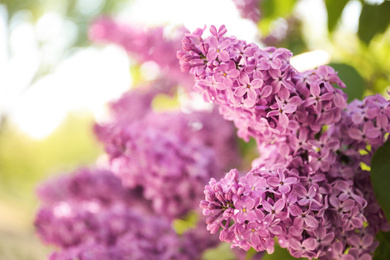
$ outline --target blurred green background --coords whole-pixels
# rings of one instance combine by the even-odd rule
[[[38,183],[53,174],[71,171],[79,166],[94,163],[103,152],[102,148],[97,142],[92,132],[92,126],[97,116],[89,110],[76,108],[64,113],[55,128],[39,138],[32,136],[14,120],[14,112],[20,104],[24,102],[23,96],[39,82],[44,80],[55,74],[64,62],[76,54],[95,45],[88,40],[88,26],[94,18],[101,15],[124,16],[142,1],[74,0],[0,0],[0,186],[0,259],[8,260],[19,259],[45,259],[49,249],[42,245],[34,235],[33,220],[38,204],[34,191]],[[325,61],[335,68],[346,84],[349,101],[371,94],[380,93],[388,97],[390,82],[390,1],[336,0],[259,0],[261,19],[255,27],[257,35],[253,40],[264,44],[287,48],[293,51],[295,55],[312,51],[320,50],[327,54]],[[129,63],[124,63],[125,73],[141,82],[144,76],[137,62],[129,58]],[[30,41],[36,54],[28,56],[24,53],[19,34],[24,35],[31,31]],[[60,30],[51,34],[45,34],[50,27],[42,27],[48,17],[60,24]],[[248,165],[253,156],[254,145],[242,143],[242,152]],[[168,1],[166,9],[157,10],[162,17],[168,12],[173,1]],[[20,68],[5,80],[10,67]],[[126,81],[122,89],[118,90],[116,95],[130,86],[130,81]],[[201,27],[206,23],[198,15],[197,26]],[[32,125],[39,116],[31,114]],[[23,65],[33,63],[32,68],[26,70]],[[283,254],[275,255],[273,259],[281,259]],[[51,99],[50,92],[42,98]],[[71,95],[78,96],[77,91],[72,90]],[[41,100],[37,100],[30,105],[38,105]],[[153,1],[146,1],[150,3],[153,10]],[[14,82],[23,80],[19,85]],[[26,31],[24,27],[33,29]],[[99,50],[104,47],[95,47]]]

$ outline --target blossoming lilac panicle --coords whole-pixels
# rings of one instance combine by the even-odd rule
[[[349,236],[355,234],[357,230],[369,237],[374,237],[371,228],[364,228],[363,222],[370,222],[364,215],[367,202],[359,193],[359,189],[345,181],[344,185],[348,186],[348,197],[342,197],[339,184],[341,180],[331,182],[322,176],[310,175],[306,177],[293,170],[282,169],[268,170],[259,168],[254,169],[245,176],[240,178],[236,170],[231,171],[219,181],[212,179],[205,189],[205,200],[201,201],[200,206],[206,216],[207,229],[212,233],[216,233],[220,230],[220,240],[232,243],[232,247],[240,247],[247,250],[251,247],[258,251],[268,250],[269,254],[273,252],[274,238],[277,237],[282,247],[286,247],[294,257],[299,257],[331,259],[327,253],[332,250],[332,245],[337,241],[343,241],[344,248],[349,247],[354,250],[356,243],[345,239]],[[351,250],[356,257],[372,252],[376,248],[376,243],[369,243],[365,249],[359,251]],[[385,225],[381,218],[381,226],[376,229],[383,229]],[[282,184],[289,188],[280,189]],[[281,181],[276,184],[277,177]],[[285,184],[281,179],[285,180]]]
[[[204,250],[216,245],[216,240],[205,236],[207,232],[204,228],[186,231],[182,236],[178,236],[171,226],[171,222],[166,219],[152,215],[150,210],[144,210],[140,206],[147,207],[148,202],[141,198],[131,196],[139,192],[123,187],[120,182],[111,172],[104,170],[97,170],[81,169],[70,175],[64,176],[43,184],[39,190],[42,204],[35,221],[36,230],[41,239],[46,243],[57,246],[59,251],[52,253],[50,259],[55,260],[90,259],[114,260],[137,259],[198,259]],[[200,227],[205,224],[199,223]]]
[[[375,198],[370,178],[369,173],[361,168],[361,162],[369,166],[372,157],[374,153],[388,138],[390,131],[390,101],[384,99],[381,95],[377,94],[378,95],[365,97],[362,101],[356,100],[350,103],[342,115],[342,120],[329,128],[329,132],[341,140],[341,144],[338,156],[339,160],[343,162],[344,168],[348,167],[349,171],[341,171],[336,173],[346,178],[353,181],[355,187],[358,187],[365,196],[364,197],[367,201],[367,206],[363,212],[374,234],[381,230],[389,229],[385,216]],[[337,187],[344,197],[349,196],[350,190],[345,187],[345,183],[339,183]],[[355,175],[347,174],[353,171]]]
[[[151,206],[149,202],[142,197],[142,188],[131,189],[125,188],[117,177],[115,177],[111,171],[104,169],[95,169],[82,168],[75,170],[71,175],[62,175],[56,176],[42,184],[37,189],[37,195],[43,205],[51,207],[61,201],[68,201],[76,204],[83,201],[92,201],[98,204],[110,206],[114,202],[132,206],[132,207],[144,212],[151,212]],[[65,211],[67,206],[64,206]]]
[[[191,113],[173,112],[158,113],[141,105],[145,113],[134,121],[123,111],[119,112],[114,109],[113,120],[105,124],[95,126],[96,132],[100,140],[104,143],[109,157],[112,170],[123,182],[128,187],[142,186],[144,196],[153,202],[153,208],[157,213],[169,218],[182,217],[198,205],[197,201],[201,199],[204,184],[210,177],[217,176],[229,165],[238,161],[238,151],[233,127],[216,112],[195,112]],[[129,110],[138,111],[137,103],[131,103],[126,106]],[[118,103],[122,104],[127,99],[132,101],[132,94],[123,97]]]
[[[361,162],[368,164],[374,151],[388,139],[390,107],[389,102],[379,95],[356,101],[347,106],[345,93],[333,86],[346,87],[332,67],[324,66],[305,72],[298,72],[288,63],[291,54],[288,50],[269,47],[262,49],[232,37],[225,37],[226,30],[223,25],[218,31],[214,26],[210,28],[211,35],[204,40],[202,36],[204,29],[197,30],[183,39],[183,50],[177,54],[183,70],[187,70],[195,76],[195,90],[203,94],[206,100],[218,104],[224,117],[234,122],[238,128],[238,135],[246,140],[252,137],[256,140],[261,157],[255,160],[251,171],[241,178],[236,170],[232,170],[219,181],[212,179],[205,188],[205,198],[200,204],[206,218],[207,228],[212,234],[220,231],[220,239],[245,250],[251,247],[258,251],[273,252],[274,238],[277,237],[281,246],[287,248],[294,257],[330,259],[334,258],[369,259],[378,244],[373,239],[377,232],[389,230],[389,226],[374,196],[368,172],[361,169]],[[209,54],[210,50],[214,52],[215,45],[218,52],[226,52],[230,59]]]
[[[239,130],[238,135],[245,140],[254,137],[260,142],[268,142],[271,135],[273,141],[288,136],[296,132],[299,125],[309,125],[313,135],[319,132],[322,126],[339,120],[341,111],[346,106],[346,95],[339,89],[334,88],[332,84],[336,84],[343,88],[345,86],[331,67],[321,66],[317,69],[304,73],[299,73],[290,65],[289,60],[292,54],[288,49],[269,47],[262,49],[253,44],[249,44],[234,37],[224,37],[225,30],[223,25],[218,32],[213,25],[209,31],[213,34],[205,39],[201,37],[203,31],[198,29],[197,33],[187,33],[183,40],[183,50],[177,53],[182,69],[188,70],[195,75],[195,90],[201,93],[206,100],[220,105],[220,111],[226,119],[233,121]],[[228,53],[229,60],[221,59],[209,52]],[[214,52],[215,46],[219,47]]]

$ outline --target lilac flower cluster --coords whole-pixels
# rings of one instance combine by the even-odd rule
[[[207,231],[202,232],[203,229],[191,230],[178,237],[168,220],[149,214],[151,209],[147,207],[148,203],[139,196],[139,191],[124,188],[119,180],[110,172],[106,170],[96,170],[82,169],[71,175],[63,176],[42,185],[39,191],[40,198],[43,204],[36,218],[35,224],[38,234],[44,242],[58,246],[61,250],[52,254],[49,258],[55,260],[88,259],[116,260],[127,259],[197,259],[205,249],[215,245],[216,241],[205,237]]]
[[[205,189],[205,199],[199,204],[207,218],[207,229],[212,233],[220,232],[220,239],[247,250],[251,247],[258,251],[267,250],[270,254],[274,249],[274,238],[295,257],[330,259],[370,259],[377,245],[373,238],[379,230],[388,230],[389,226],[373,194],[368,172],[361,168],[361,162],[368,164],[374,150],[388,138],[390,117],[389,110],[390,102],[379,96],[369,97],[361,102],[356,101],[347,106],[345,93],[334,85],[345,87],[333,69],[327,66],[304,72],[298,72],[289,63],[291,51],[269,47],[263,49],[232,37],[225,37],[226,30],[224,25],[217,30],[213,25],[210,29],[211,35],[203,40],[202,35],[205,29],[199,29],[186,35],[182,41],[183,49],[177,53],[182,69],[195,75],[195,90],[201,93],[206,101],[213,102],[220,106],[220,111],[225,118],[234,122],[238,129],[238,135],[246,140],[253,136],[257,142],[261,157],[253,161],[252,170],[241,178],[236,170],[232,170],[219,181],[212,179]]]
[[[260,20],[260,9],[259,11],[260,0],[233,0],[233,1],[240,13],[242,17],[250,20],[256,23]]]
[[[206,39],[202,39],[203,29],[199,29],[191,34],[187,34],[183,41],[183,50],[177,53],[182,69],[189,71],[195,75],[196,81],[194,88],[203,95],[205,101],[213,102],[220,105],[220,111],[226,119],[233,121],[239,130],[238,135],[246,141],[252,136],[260,142],[273,142],[272,138],[279,140],[290,136],[301,126],[310,126],[310,131],[315,133],[320,131],[322,126],[340,118],[341,110],[346,106],[346,95],[339,89],[334,88],[331,84],[337,84],[341,87],[345,87],[332,68],[321,65],[318,69],[302,73],[297,72],[288,62],[292,54],[288,49],[269,47],[261,49],[254,44],[248,44],[233,37],[224,37],[226,30],[223,25],[218,31],[213,25],[210,30],[212,35]]]
[[[135,190],[127,189],[123,187],[120,180],[114,176],[111,171],[103,169],[97,170],[92,170],[85,168],[80,168],[70,175],[63,175],[57,176],[52,180],[50,180],[38,187],[37,194],[41,202],[45,205],[51,206],[63,200],[75,202],[82,201],[95,201],[101,205],[111,204],[113,201],[131,206],[136,207],[145,212],[151,212],[151,206],[142,196],[142,190]]]
[[[183,28],[178,28],[172,37],[168,37],[164,31],[164,27],[147,28],[143,26],[134,24],[127,24],[116,21],[108,17],[101,17],[92,23],[89,30],[89,37],[93,42],[109,43],[113,43],[122,47],[133,57],[141,63],[152,61],[158,64],[164,75],[164,80],[170,82],[172,87],[179,83],[186,88],[190,88],[193,84],[193,80],[180,70],[180,68],[175,57],[176,50],[180,47],[180,40],[187,30]]]
[[[112,170],[122,181],[125,186],[132,187],[142,187],[144,196],[153,202],[153,208],[159,214],[171,219],[184,216],[192,209],[197,208],[198,200],[202,198],[204,184],[212,177],[216,177],[227,166],[238,161],[237,146],[235,142],[233,126],[221,118],[217,112],[195,112],[188,114],[181,112],[154,112],[150,107],[142,106],[142,115],[137,113],[133,117],[129,105],[137,111],[136,105],[132,101],[139,98],[139,93],[127,94],[113,105],[113,121],[95,127],[97,135],[104,144],[109,157]],[[224,130],[216,132],[216,125]],[[126,107],[125,111],[117,108]]]

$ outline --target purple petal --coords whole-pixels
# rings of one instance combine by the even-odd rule
[[[347,212],[348,211],[352,210],[352,209],[355,205],[355,201],[351,199],[346,199],[348,200],[345,200],[342,204],[343,211]]]
[[[301,208],[296,205],[292,205],[291,207],[290,205],[289,211],[290,209],[290,214],[294,216],[298,216],[303,214],[302,210],[301,209]]]
[[[280,226],[271,226],[268,228],[270,232],[277,236],[278,235],[282,234],[283,230]]]
[[[288,115],[283,114],[285,113],[280,113],[279,116],[279,122],[282,127],[285,128],[288,126],[289,120],[287,116]]]
[[[235,217],[237,222],[240,224],[244,223],[247,219],[247,215],[246,217],[247,214],[244,213],[240,211],[240,212],[237,213]]]
[[[247,91],[248,96],[247,94],[248,99],[252,101],[256,101],[257,97],[257,94],[255,90],[251,87],[249,88],[248,89],[248,93]]]
[[[279,212],[283,210],[281,209],[283,209],[285,205],[285,201],[283,199],[279,199],[274,205],[274,208],[276,212]]]
[[[227,73],[229,76],[229,77],[233,78],[237,78],[240,74],[240,71],[239,71],[235,69],[230,69],[232,70],[228,70]]]
[[[304,246],[306,250],[314,250],[318,245],[316,239],[312,238],[309,238],[305,240],[302,243],[303,247]]]
[[[234,95],[240,97],[244,96],[247,92],[247,87],[245,86],[241,86],[239,87],[234,91]]]
[[[220,51],[218,57],[219,55],[220,60],[225,62],[229,60],[230,58],[229,53],[226,51]]]
[[[347,240],[349,244],[355,247],[359,247],[361,242],[361,241],[357,235],[353,235],[349,237],[348,236]]]
[[[315,219],[316,218],[310,215],[306,215],[304,219],[305,224],[309,227],[314,229],[318,227],[318,221]]]
[[[245,197],[245,208],[249,210],[254,208],[255,202],[255,200],[248,197]]]
[[[310,91],[311,95],[315,97],[319,97],[320,93],[320,88],[318,84],[314,84],[310,86]]]
[[[271,94],[273,90],[272,86],[271,85],[267,85],[262,89],[260,94],[265,98],[271,95]]]
[[[372,236],[368,234],[363,238],[363,239],[362,243],[365,248],[368,248],[373,242],[373,236]]]
[[[334,97],[334,102],[336,106],[336,107],[340,108],[344,108],[346,106],[346,102],[345,98],[341,95],[337,93],[336,93]]]
[[[239,77],[239,80],[245,87],[250,84],[249,76],[245,73],[241,73]]]
[[[227,39],[225,40],[219,44],[219,48],[222,49],[226,49],[230,44],[231,43],[230,40]]]
[[[262,204],[264,209],[268,212],[272,212],[273,208],[267,201],[263,201]]]
[[[214,85],[216,89],[221,90],[226,90],[228,88],[224,83],[220,82],[216,82]]]
[[[291,187],[288,185],[283,185],[279,186],[279,189],[278,189],[280,193],[285,194],[286,194],[291,191]]]
[[[285,179],[284,182],[286,184],[294,184],[298,182],[298,179],[294,177],[289,177]]]
[[[256,79],[252,81],[250,85],[251,85],[252,88],[256,89],[260,88],[263,84],[263,80],[259,79]]]
[[[251,244],[255,246],[260,244],[261,242],[261,240],[259,236],[255,234],[253,234],[249,237],[251,238],[249,239]]]
[[[354,128],[350,128],[348,131],[348,134],[352,139],[357,140],[361,140],[362,138],[362,132],[358,129]]]
[[[212,49],[207,53],[207,60],[215,60],[217,58],[217,54],[216,50]]]

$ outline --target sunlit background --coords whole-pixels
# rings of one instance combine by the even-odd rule
[[[263,46],[270,44],[291,49],[295,55],[291,63],[299,70],[311,69],[321,64],[332,64],[349,87],[347,91],[351,98],[360,98],[366,94],[381,93],[386,95],[390,85],[390,49],[389,10],[376,8],[384,2],[379,0],[361,1],[289,0],[261,1],[261,19],[257,24],[242,18],[234,2],[230,0],[121,0],[117,1],[99,0],[0,0],[0,259],[8,260],[19,259],[45,259],[48,251],[35,237],[32,222],[37,205],[34,189],[38,183],[50,175],[71,170],[78,166],[93,163],[102,152],[102,148],[96,141],[91,129],[93,122],[100,120],[106,116],[106,104],[119,96],[138,82],[151,79],[158,69],[156,64],[151,63],[141,66],[119,46],[93,44],[88,38],[88,29],[90,22],[102,15],[114,17],[124,22],[153,26],[163,25],[172,31],[182,25],[190,30],[207,25],[226,25],[229,34]],[[375,21],[367,24],[366,20]]]

